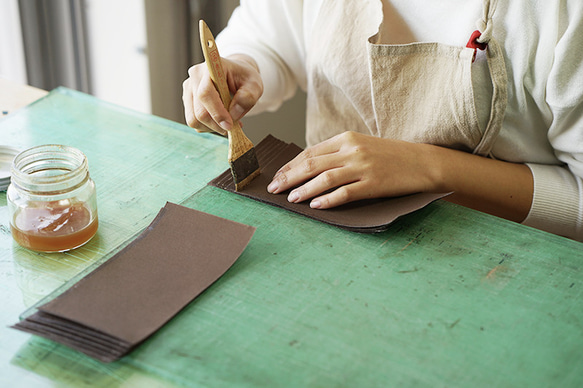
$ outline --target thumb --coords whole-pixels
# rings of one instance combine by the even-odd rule
[[[248,109],[243,108],[240,104],[236,103],[232,103],[229,112],[234,121],[238,121],[247,113],[250,108]]]
[[[255,105],[262,94],[263,90],[259,82],[248,82],[239,88],[234,95],[229,110],[229,112],[234,121],[238,121]]]

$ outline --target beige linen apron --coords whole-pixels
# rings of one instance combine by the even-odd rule
[[[475,50],[467,47],[456,47],[438,43],[384,44],[381,35],[383,16],[382,1],[326,0],[322,5],[307,58],[308,78],[307,145],[313,145],[339,133],[350,130],[382,137],[433,144],[468,151],[482,155],[488,155],[500,130],[507,102],[506,73],[502,52],[498,44],[492,37],[492,16],[496,7],[496,0],[484,0],[483,19],[478,22],[481,35],[477,40],[487,46],[487,61],[492,84],[492,100],[486,129],[481,129],[475,107],[471,73]]]

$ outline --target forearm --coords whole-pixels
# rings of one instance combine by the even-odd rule
[[[491,159],[455,150],[433,146],[428,146],[429,160],[433,167],[433,178],[437,191],[454,192],[446,199],[452,202],[517,222],[522,222],[527,216],[531,206],[533,195],[533,179],[531,171],[526,165]]]

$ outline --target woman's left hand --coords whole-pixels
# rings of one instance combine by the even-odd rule
[[[421,192],[432,192],[439,188],[434,184],[439,181],[439,177],[435,175],[430,158],[431,152],[424,152],[424,148],[435,146],[379,138],[354,132],[346,132],[305,150],[279,170],[268,187],[268,192],[276,194],[294,188],[289,194],[288,201],[297,203],[312,199],[309,205],[313,208],[324,209],[338,206],[349,202],[368,198],[391,197]]]

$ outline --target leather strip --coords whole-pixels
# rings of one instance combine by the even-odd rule
[[[208,184],[270,205],[285,209],[325,223],[356,232],[372,233],[385,231],[397,218],[422,208],[434,201],[448,195],[448,193],[421,193],[401,197],[364,200],[351,203],[332,209],[321,210],[309,208],[309,201],[298,204],[287,202],[288,191],[277,195],[268,193],[266,188],[277,170],[301,152],[302,148],[293,143],[289,144],[269,135],[255,147],[261,170],[261,174],[240,191],[236,192],[230,170],[226,170]]]

